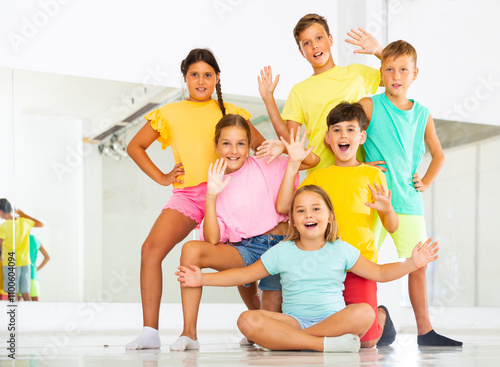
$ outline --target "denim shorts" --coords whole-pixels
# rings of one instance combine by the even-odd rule
[[[15,266],[15,292],[24,293],[30,293],[31,283],[31,268],[30,264],[25,266]],[[3,270],[4,288],[5,292],[9,292],[9,280],[8,282],[9,266],[3,266],[2,272]]]
[[[318,317],[301,317],[297,316],[289,315],[298,321],[302,329],[305,329],[314,325],[324,320],[331,315],[324,316]]]
[[[247,239],[242,239],[242,241],[232,244],[230,244],[238,250],[246,266],[250,265],[256,262],[267,250],[283,240],[287,236],[275,235],[260,235]],[[281,291],[280,277],[278,273],[277,275],[271,275],[259,281],[259,289],[264,290],[274,290]],[[244,286],[248,287],[249,283]]]

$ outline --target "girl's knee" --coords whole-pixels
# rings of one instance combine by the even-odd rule
[[[171,248],[175,247],[175,244],[170,244],[160,241],[147,238],[143,244],[141,248],[141,261],[150,263],[155,262],[161,263],[166,256],[169,252]]]
[[[263,323],[263,316],[261,310],[249,310],[251,311],[246,311],[242,313],[239,317],[237,321],[237,325],[240,331],[245,335],[261,327]]]
[[[200,260],[203,255],[203,243],[199,241],[189,241],[183,245],[181,253],[181,264],[186,265],[184,264],[191,265],[198,265]]]

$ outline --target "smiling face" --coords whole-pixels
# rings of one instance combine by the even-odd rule
[[[205,102],[210,100],[218,80],[219,76],[211,66],[203,61],[199,61],[190,65],[184,78],[188,88],[189,94],[188,101],[199,102]]]
[[[335,66],[333,60],[330,49],[333,44],[332,36],[327,34],[324,28],[319,23],[314,23],[299,33],[299,49],[301,53],[311,65],[314,70],[314,74],[319,74],[328,70]]]
[[[226,173],[231,173],[236,171],[242,167],[249,152],[250,146],[246,130],[238,126],[229,126],[222,129],[215,147],[216,151],[220,158],[224,159],[228,164],[226,169]]]
[[[383,60],[381,70],[381,77],[384,83],[386,94],[390,99],[399,97],[406,98],[407,90],[416,78],[418,74],[418,69],[415,65],[413,57],[406,55],[395,57],[389,57]]]
[[[299,232],[301,241],[324,241],[328,224],[333,222],[333,213],[330,211],[322,197],[317,193],[310,191],[303,191],[295,197],[292,212],[292,224],[297,230]]]
[[[358,120],[352,120],[350,121],[342,121],[330,126],[326,134],[326,140],[330,145],[335,157],[335,166],[351,167],[359,165],[356,155],[359,145],[364,143],[366,139],[366,132],[361,130]]]

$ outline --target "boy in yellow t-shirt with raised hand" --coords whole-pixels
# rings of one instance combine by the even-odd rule
[[[364,128],[366,124],[366,116],[361,106],[357,103],[352,104],[344,102],[339,104],[328,114],[326,139],[335,155],[335,164],[325,169],[316,170],[307,177],[301,185],[318,185],[328,193],[332,201],[341,239],[359,249],[361,254],[369,260],[376,263],[378,259],[378,252],[374,241],[373,222],[376,211],[385,229],[391,233],[397,230],[399,223],[398,218],[391,204],[391,193],[386,189],[387,185],[384,175],[380,169],[359,162],[356,156],[357,149],[366,139]],[[390,345],[395,339],[396,332],[385,306],[377,307],[377,283],[360,277],[352,273],[348,273],[345,280],[344,298],[346,305],[357,303],[367,303],[374,309],[375,321],[369,330],[361,339],[361,347],[369,347]],[[293,193],[293,178],[300,164],[300,160],[289,154],[289,161],[277,201],[281,205],[276,209],[281,213],[287,212]],[[286,147],[285,140],[281,138]]]
[[[281,115],[276,105],[273,94],[279,79],[279,74],[273,82],[270,67],[264,67],[259,78],[259,91],[278,137],[284,137],[287,142],[290,138],[289,131],[297,131],[301,125],[305,124],[309,146],[315,146],[313,152],[321,157],[321,162],[309,172],[315,169],[330,167],[336,159],[329,148],[323,144],[326,131],[326,118],[329,112],[342,101],[355,102],[369,94],[375,94],[380,83],[380,74],[378,70],[359,64],[351,64],[347,66],[337,66],[332,58],[331,48],[333,41],[326,19],[318,14],[307,14],[299,20],[293,31],[295,39],[301,54],[311,65],[313,69],[313,75],[293,87],[289,95]],[[380,60],[382,47],[374,37],[360,28],[347,34],[354,39],[345,41],[361,47],[356,53],[375,54]],[[261,149],[265,149],[266,142]]]

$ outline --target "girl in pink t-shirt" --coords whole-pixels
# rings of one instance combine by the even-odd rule
[[[181,258],[181,266],[195,265],[201,268],[209,268],[220,270],[247,266],[260,259],[261,254],[285,238],[288,228],[288,216],[280,214],[276,211],[276,200],[288,161],[287,157],[281,156],[271,162],[253,157],[248,157],[251,140],[250,128],[246,120],[238,115],[229,114],[222,118],[216,126],[214,142],[216,152],[220,158],[210,165],[208,173],[205,216],[201,225],[200,238],[205,241],[190,241],[183,246]],[[196,327],[199,305],[202,293],[202,288],[183,288],[181,289],[184,320],[184,329],[179,339],[170,346],[171,350],[199,349]],[[262,291],[261,308],[272,311],[281,311],[281,288],[278,275],[265,278],[258,284]],[[307,169],[314,166],[319,162],[319,158],[309,150],[304,151],[305,135],[301,139],[299,133],[296,141],[292,139],[290,154],[297,152],[305,159],[300,169]],[[259,309],[258,304],[252,303],[253,297],[244,297],[240,289],[243,299],[249,309]],[[298,175],[295,182],[298,186]]]

